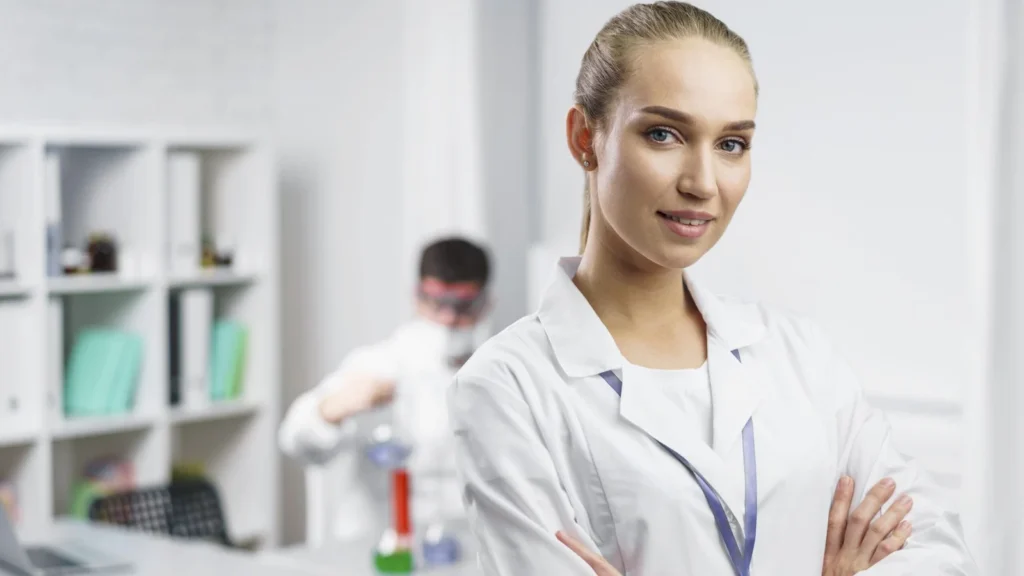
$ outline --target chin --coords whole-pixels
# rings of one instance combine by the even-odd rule
[[[707,252],[707,247],[700,245],[695,245],[683,246],[675,245],[673,246],[664,246],[656,251],[657,256],[650,258],[657,265],[664,268],[681,270],[689,267],[698,262]]]

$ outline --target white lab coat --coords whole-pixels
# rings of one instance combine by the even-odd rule
[[[916,502],[909,518],[915,530],[906,547],[862,574],[873,576],[916,575],[974,575],[978,571],[966,548],[957,515],[949,511],[919,469],[894,449],[886,417],[867,403],[854,374],[811,323],[763,307],[717,298],[686,277],[687,285],[708,326],[708,358],[712,390],[713,441],[710,447],[679,421],[678,407],[662,398],[622,356],[609,332],[572,282],[579,258],[562,259],[538,310],[487,342],[458,374],[448,397],[470,522],[481,543],[481,560],[488,575],[590,575],[594,572],[553,536],[560,528],[577,537],[629,576],[700,576],[733,574],[706,498],[689,472],[654,441],[659,441],[688,459],[720,494],[734,519],[744,519],[744,488],[741,431],[750,417],[754,422],[758,487],[757,532],[751,570],[752,575],[818,576],[821,572],[828,512],[836,482],[844,472],[856,480],[855,506],[882,477],[894,477],[898,493],[910,494]],[[613,369],[623,380],[621,400],[599,374]]]
[[[412,477],[412,516],[417,526],[434,519],[456,519],[464,517],[447,414],[445,394],[455,372],[444,362],[443,342],[435,342],[432,331],[423,329],[422,320],[402,324],[386,341],[354,349],[337,368],[313,388],[296,399],[287,412],[278,432],[279,445],[284,452],[310,466],[320,466],[330,471],[330,500],[336,509],[331,529],[334,539],[346,540],[358,537],[389,524],[389,476],[372,465],[364,451],[374,427],[383,424],[393,425],[415,448],[408,464]],[[358,373],[396,380],[396,394],[391,406],[347,419],[339,425],[330,424],[320,416],[319,401],[342,388],[344,375]]]

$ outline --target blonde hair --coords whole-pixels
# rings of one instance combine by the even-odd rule
[[[627,55],[635,46],[645,43],[695,37],[701,38],[732,49],[746,61],[753,77],[752,59],[746,42],[722,22],[709,13],[686,2],[660,1],[647,4],[635,4],[610,19],[599,32],[583,56],[579,73],[576,80],[575,102],[583,111],[587,119],[596,122],[596,127],[600,128],[619,88],[625,81],[629,72]],[[586,246],[591,219],[590,187],[585,182],[583,216],[580,244],[580,253]],[[755,94],[758,85],[755,78]]]

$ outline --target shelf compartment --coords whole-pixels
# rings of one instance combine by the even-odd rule
[[[72,512],[73,493],[76,483],[84,478],[87,467],[98,460],[112,460],[128,464],[131,470],[132,486],[142,486],[165,483],[170,473],[167,464],[166,435],[156,428],[145,427],[140,429],[112,431],[108,434],[59,438],[53,444],[53,465],[52,502],[55,515],[66,515]]]
[[[15,446],[0,447],[0,499],[12,502],[14,510],[11,519],[17,531],[24,536],[38,533],[43,527],[40,514],[45,512],[46,503],[45,490],[45,455],[39,443],[28,442]]]
[[[38,229],[34,226],[41,203],[35,202],[36,197],[32,193],[32,156],[28,146],[14,146],[0,144],[0,283],[16,283],[19,279],[32,278],[39,274],[37,251],[41,246],[32,242],[39,238]],[[0,285],[0,295],[4,288]]]
[[[255,416],[247,418],[238,418],[193,422],[186,426],[177,426],[172,429],[172,459],[175,465],[183,465],[191,469],[200,468],[202,473],[218,488],[224,507],[229,534],[233,537],[270,534],[272,527],[267,516],[251,503],[273,498],[273,477],[277,459],[267,457],[265,440],[272,418]]]
[[[42,340],[41,327],[33,315],[38,309],[32,300],[19,299],[15,300],[0,300],[0,437],[19,437],[29,432],[38,431],[44,413],[40,389],[34,384],[42,381],[42,366],[39,345]]]
[[[44,173],[45,220],[48,234],[47,261],[48,276],[63,277],[62,251],[69,246],[85,251],[91,234],[102,233],[111,235],[117,247],[117,272],[128,277],[152,276],[158,268],[157,249],[160,240],[159,207],[156,202],[149,201],[156,189],[157,168],[153,156],[145,146],[115,145],[77,145],[49,146],[45,150]]]
[[[136,416],[151,419],[163,410],[161,376],[163,372],[162,341],[161,296],[152,291],[118,293],[102,292],[52,296],[47,300],[48,402],[51,425],[54,430],[92,430],[117,430],[120,422],[136,427]],[[97,329],[115,331],[132,339],[128,344],[141,343],[138,357],[126,356],[123,349],[109,348],[106,335],[94,340],[92,345],[101,346],[104,353],[121,355],[97,357],[93,362],[107,361],[116,358],[139,363],[134,380],[126,385],[122,377],[99,381],[94,386],[110,385],[109,389],[97,390],[87,377],[91,372],[80,373],[74,396],[65,400],[66,374],[73,359],[78,362],[75,349],[84,333]],[[104,367],[100,374],[117,374]],[[73,403],[74,411],[65,413]],[[117,371],[124,365],[118,364]]]
[[[253,271],[262,270],[275,249],[268,241],[267,222],[273,222],[273,214],[263,212],[266,208],[246,201],[258,191],[256,187],[265,179],[265,166],[258,151],[245,147],[225,148],[198,146],[173,146],[167,150],[167,228],[169,236],[166,246],[168,269],[172,270],[175,278],[184,275],[186,283],[193,284],[194,275],[202,276],[204,269],[203,244],[211,244],[214,251],[230,254],[231,262],[223,267],[227,271],[233,271],[239,277],[245,277]],[[214,279],[233,279],[229,274]]]

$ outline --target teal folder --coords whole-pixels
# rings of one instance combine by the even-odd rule
[[[229,321],[216,321],[213,327],[211,358],[211,378],[210,395],[213,400],[224,400],[238,397],[241,391],[241,382],[243,375],[247,342],[247,336],[245,327],[237,323]]]
[[[134,399],[141,366],[142,350],[142,339],[135,335],[126,333],[118,336],[121,341],[121,351],[108,398],[107,413],[125,413],[130,411],[134,404]]]
[[[125,412],[131,409],[141,363],[142,341],[137,335],[114,330],[99,328],[89,328],[78,333],[69,358],[65,380],[64,410],[66,415],[77,416],[90,415],[94,416]]]

